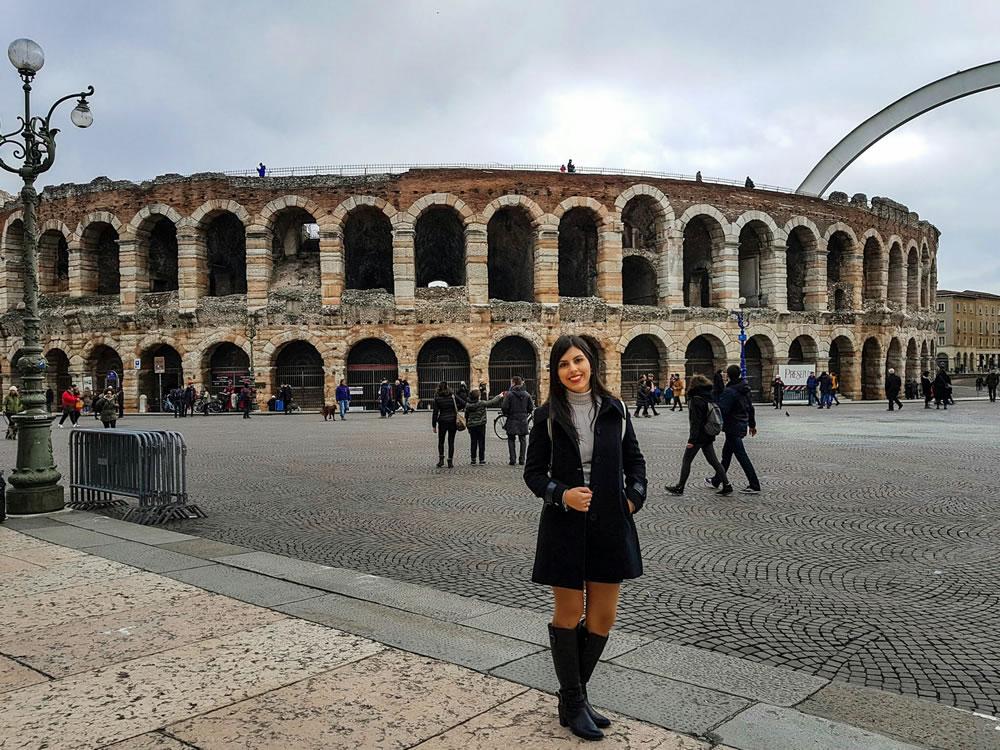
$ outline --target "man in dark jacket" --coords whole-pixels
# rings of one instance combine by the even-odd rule
[[[634,416],[636,418],[640,416],[640,411],[646,410],[645,416],[648,416],[648,392],[646,386],[646,377],[642,375],[637,384],[636,405]]]
[[[929,371],[924,371],[922,374],[920,386],[922,395],[924,399],[924,408],[929,410],[929,406],[932,396],[932,384],[929,375]]]
[[[772,383],[772,399],[775,409],[781,409],[783,404],[784,383],[779,375]]]
[[[933,392],[937,410],[941,408],[943,402],[945,410],[947,410],[952,391],[951,379],[943,366],[939,366],[939,370],[933,383]]]
[[[197,396],[197,391],[192,381],[187,385],[184,391],[184,407],[185,411],[190,413],[192,417],[194,414],[194,407]]]
[[[990,402],[995,403],[996,401],[998,384],[1000,384],[1000,374],[994,369],[985,377],[985,384],[987,388]]]
[[[820,392],[819,408],[821,409],[825,406],[828,410],[831,406],[833,401],[833,383],[832,379],[828,373],[824,370],[821,374],[818,380],[818,384]]]
[[[290,384],[284,384],[280,391],[283,404],[283,412],[290,415],[292,411],[293,397],[292,389]]]
[[[531,397],[524,388],[522,377],[514,376],[511,381],[511,389],[504,398],[501,407],[502,413],[506,416],[505,429],[508,437],[509,459],[509,465],[524,464],[526,455],[528,430],[528,420],[533,411],[533,405]],[[519,455],[515,451],[515,440],[520,442]]]
[[[657,388],[653,374],[654,373],[648,373],[646,377],[647,389],[647,401],[649,406],[653,412],[653,416],[658,416],[658,412],[656,410],[658,399],[656,395]]]
[[[749,430],[751,437],[756,435],[755,411],[752,402],[751,390],[738,365],[731,365],[727,370],[728,384],[718,401],[723,417],[723,429],[725,440],[722,451],[721,462],[727,474],[734,454],[747,478],[748,486],[739,492],[747,494],[755,494],[761,491],[759,480],[752,463],[746,451],[743,440]],[[715,477],[705,479],[711,486],[719,488]]]
[[[894,404],[898,405],[899,409],[903,409],[903,405],[898,398],[902,383],[898,375],[895,374],[895,370],[890,368],[885,379],[884,389],[888,403],[888,411],[894,411]]]
[[[806,385],[808,400],[808,405],[812,406],[817,399],[816,391],[818,383],[818,380],[815,375],[811,373],[807,379]]]

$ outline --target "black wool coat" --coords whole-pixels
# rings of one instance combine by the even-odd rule
[[[638,512],[644,503],[647,485],[645,464],[628,412],[617,399],[604,399],[595,420],[594,448],[591,466],[592,501],[588,513],[548,504],[544,505],[541,514],[532,579],[535,583],[581,590],[585,582],[616,583],[641,576],[643,571],[637,532],[627,501],[632,500]],[[530,490],[539,498],[561,501],[564,491],[584,484],[583,469],[578,444],[559,424],[553,423],[551,442],[548,433],[549,406],[545,405],[535,411],[525,464],[524,479]]]

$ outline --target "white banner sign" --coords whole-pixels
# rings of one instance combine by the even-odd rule
[[[809,375],[815,375],[815,365],[811,364],[796,364],[794,365],[778,365],[779,374],[785,386],[806,386]]]

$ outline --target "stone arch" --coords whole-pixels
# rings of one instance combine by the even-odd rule
[[[825,245],[826,267],[826,288],[829,310],[842,311],[853,308],[854,290],[852,269],[855,265],[856,247],[856,238],[845,229],[830,227]]]
[[[490,347],[487,355],[489,392],[491,396],[509,389],[513,376],[520,376],[527,391],[537,403],[539,396],[541,356],[535,342],[517,334],[513,334],[499,338]],[[469,382],[470,389],[474,384]]]
[[[226,388],[231,389],[237,387],[251,377],[250,369],[249,344],[241,345],[233,334],[219,336],[217,340],[212,341],[213,336],[203,344],[199,365],[202,383],[211,387],[212,393],[217,393]]]
[[[362,341],[370,339],[378,339],[385,343],[401,361],[412,362],[415,358],[414,352],[390,334],[380,329],[364,329],[354,332],[344,339],[345,360],[352,348]]]
[[[177,232],[183,218],[174,208],[162,203],[147,205],[139,210],[127,226],[126,234],[135,239],[135,280],[137,292],[160,292],[177,290],[179,286],[179,250]]]
[[[448,193],[434,193],[425,195],[414,201],[406,211],[413,219],[414,223],[428,210],[433,207],[439,206],[451,208],[461,217],[464,226],[475,222],[476,218],[475,212],[460,198]]]
[[[701,333],[689,337],[684,349],[685,375],[686,380],[696,373],[704,375],[711,380],[716,371],[727,367],[728,361],[725,342],[712,333]]]
[[[829,372],[837,377],[839,391],[851,397],[862,397],[861,384],[858,380],[860,369],[854,365],[857,355],[857,347],[853,335],[850,331],[834,331],[834,336],[830,341],[827,355]]]
[[[652,374],[654,384],[667,383],[668,367],[668,348],[665,342],[652,333],[641,332],[630,338],[627,344],[620,353],[621,398],[628,403],[634,402],[638,394],[639,381],[642,377]]]
[[[787,223],[782,230],[785,234],[785,286],[787,311],[806,311],[806,292],[811,260],[818,251],[818,234],[815,230],[815,225],[808,221],[793,221]]]
[[[906,255],[906,279],[905,283],[906,295],[906,306],[909,310],[914,311],[918,310],[920,306],[920,265],[919,250],[916,241],[910,241],[907,246]]]
[[[349,343],[344,361],[344,378],[350,387],[363,389],[360,394],[352,395],[351,405],[374,409],[379,407],[381,382],[386,381],[393,382],[400,377],[399,368],[399,354],[393,345],[391,337],[383,335],[358,335],[357,340]]]
[[[754,331],[745,343],[744,352],[746,371],[745,376],[753,394],[753,398],[758,401],[765,400],[769,392],[770,384],[777,374],[776,339],[773,335],[760,330],[760,326],[755,326]]]
[[[921,273],[920,296],[920,308],[927,309],[930,304],[930,287],[931,275],[930,271],[931,267],[930,255],[926,241],[922,244],[921,253]]]
[[[287,195],[270,202],[255,219],[255,226],[249,228],[248,233],[254,240],[254,247],[248,254],[248,263],[259,267],[257,275],[266,278],[268,292],[290,288],[314,290],[319,295],[321,287],[320,266],[320,220],[323,216],[320,207],[311,200],[295,195]],[[255,305],[264,303],[264,288],[257,288]]]
[[[483,223],[488,223],[494,214],[505,208],[521,208],[529,215],[534,226],[538,224],[545,213],[537,203],[525,195],[509,193],[501,196],[488,203],[483,210],[482,215]]]
[[[204,203],[195,210],[190,217],[194,225],[203,231],[207,229],[207,224],[216,216],[223,213],[233,214],[246,227],[253,224],[252,218],[248,211],[240,204],[234,200],[222,199],[212,199]]]
[[[353,196],[340,204],[334,212],[336,223],[342,230],[344,253],[345,289],[374,290],[382,289],[392,295],[395,290],[393,241],[394,226],[398,213],[389,203],[369,196]]]
[[[291,389],[293,400],[305,409],[318,409],[324,405],[326,365],[322,350],[306,337],[289,332],[293,334],[274,349],[270,361],[274,374],[274,382],[278,388],[288,385]],[[268,344],[273,345],[274,339]]]
[[[421,401],[428,401],[433,399],[439,381],[447,381],[452,390],[462,382],[469,383],[471,362],[468,347],[458,339],[450,336],[432,335],[423,341],[417,355],[418,396]]]
[[[770,234],[769,239],[770,242],[781,242],[786,238],[786,234],[783,228],[779,228],[773,218],[765,212],[754,210],[743,212],[732,224],[731,233],[736,236],[748,225],[755,222],[762,224]]]
[[[18,210],[9,215],[4,223],[2,235],[2,248],[0,252],[3,262],[4,290],[6,297],[6,308],[13,309],[22,301],[24,285],[24,229],[22,211]]]
[[[644,249],[659,253],[663,251],[668,236],[674,223],[675,213],[666,195],[656,188],[645,184],[638,184],[625,189],[615,200],[615,209],[622,222],[623,249]],[[650,212],[652,221],[642,221],[641,210]],[[630,215],[639,212],[634,221],[630,219]],[[647,226],[638,226],[643,222]]]
[[[730,236],[730,227],[724,216],[714,207],[703,204],[688,209],[677,223],[677,228],[682,234],[683,282],[684,305],[688,307],[712,307],[721,306],[720,284],[716,283],[715,267],[722,254],[724,245]]]
[[[43,387],[53,389],[55,396],[53,408],[58,410],[59,400],[60,395],[72,385],[72,376],[70,372],[71,364],[65,345],[61,341],[59,345],[49,345],[44,355],[48,364]]]
[[[887,301],[900,309],[906,306],[906,266],[901,241],[898,237],[894,236],[890,238],[890,247],[888,257],[888,270]]]
[[[888,266],[883,243],[877,230],[871,229],[864,234],[863,259],[863,298],[866,302],[885,300],[886,280]]]
[[[138,396],[146,395],[148,409],[155,412],[164,411],[164,394],[174,388],[185,388],[183,352],[162,337],[157,336],[157,341],[146,342],[136,347],[135,355],[140,359],[140,369],[137,374],[138,378]],[[158,375],[155,371],[155,357],[164,357],[165,372]]]
[[[602,203],[591,197],[573,196],[564,200],[556,207],[552,213],[557,222],[561,220],[565,214],[575,208],[586,208],[598,218],[597,224],[601,226],[614,221],[614,216]]]
[[[163,217],[171,221],[175,226],[180,224],[184,219],[175,209],[168,205],[163,203],[153,203],[145,206],[138,211],[130,221],[127,226],[124,233],[133,236],[137,234],[142,228],[148,228],[149,220],[158,217]]]
[[[732,232],[738,236],[738,254],[739,296],[745,298],[748,307],[764,307],[771,301],[764,299],[763,280],[765,264],[769,263],[773,255],[773,247],[779,236],[780,231],[771,217],[761,211],[747,211],[732,224]]]
[[[433,282],[443,281],[449,286],[464,286],[466,282],[466,254],[465,231],[472,213],[464,203],[459,202],[465,210],[465,214],[455,205],[446,201],[445,193],[424,197],[440,199],[423,205],[419,205],[424,199],[417,201],[412,208],[418,209],[414,217],[414,257],[415,283],[418,288],[429,286]]]
[[[882,354],[883,348],[877,336],[870,336],[865,341],[862,348],[861,361],[861,397],[866,400],[880,400],[883,395],[885,361]]]
[[[310,199],[298,195],[290,194],[273,200],[264,206],[253,220],[252,224],[262,228],[268,232],[272,232],[278,215],[288,209],[299,209],[311,215],[317,223],[323,214],[320,206]]]
[[[336,231],[343,232],[345,222],[349,214],[360,207],[369,207],[383,213],[392,223],[399,212],[391,203],[379,197],[367,195],[354,195],[344,200],[333,210],[327,223]]]
[[[486,218],[488,295],[491,300],[534,302],[535,250],[537,227],[541,212],[537,205],[523,196],[508,195],[493,201],[484,213]],[[502,205],[498,204],[502,198],[524,198],[524,201],[507,201]]]
[[[218,297],[247,293],[247,230],[249,226],[249,216],[245,209],[234,201],[215,200],[208,202],[196,211],[192,219],[204,245],[208,279],[208,296]],[[230,210],[234,207],[239,210]]]
[[[919,382],[920,376],[920,357],[916,339],[912,336],[907,343],[905,351],[905,365],[906,371],[903,377],[903,381],[914,381]]]
[[[901,379],[905,379],[906,371],[905,349],[902,343],[898,337],[894,336],[890,338],[886,351],[886,356],[884,368],[885,375],[892,368]]]
[[[70,246],[78,244],[77,263],[79,270],[81,294],[119,295],[121,291],[121,258],[119,242],[124,232],[124,226],[117,216],[107,210],[89,213],[78,225],[74,237],[69,242]],[[71,256],[70,263],[74,262]]]
[[[603,218],[588,204],[578,206],[574,205],[559,214],[558,245],[558,288],[560,297],[597,297],[598,268],[597,263],[599,236],[599,227]],[[567,199],[561,206],[575,199]]]
[[[295,341],[305,341],[315,348],[325,358],[325,354],[333,349],[333,344],[325,340],[318,335],[310,331],[294,330],[285,330],[272,335],[260,348],[261,356],[269,361],[275,358],[283,347]]]
[[[655,186],[643,183],[638,183],[625,189],[616,197],[614,205],[616,211],[620,214],[631,199],[638,196],[647,196],[657,203],[666,221],[673,222],[675,218],[675,212],[669,201],[668,196]]]
[[[790,343],[787,355],[789,364],[816,364],[820,356],[819,347],[814,336],[810,334],[804,333],[794,337]]]
[[[86,373],[93,378],[93,394],[102,391],[109,385],[120,386],[122,379],[124,367],[123,360],[117,347],[105,342],[110,340],[102,336],[100,340],[92,341],[85,350],[85,361]],[[118,378],[112,379],[107,376],[113,370]]]
[[[622,258],[622,288],[623,292],[622,301],[624,305],[639,305],[656,306],[659,300],[656,270],[647,258],[639,255],[630,255]]]
[[[479,358],[488,358],[489,354],[499,341],[505,338],[512,337],[519,337],[524,339],[531,343],[540,362],[548,347],[542,337],[532,330],[526,327],[520,326],[507,326],[495,332],[494,332],[481,348]]]

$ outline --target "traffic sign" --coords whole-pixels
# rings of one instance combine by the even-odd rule
[[[134,360],[134,370],[140,370],[141,368],[141,360],[137,358],[135,359]]]
[[[165,357],[154,357],[154,373],[159,374],[163,374],[165,371]]]

